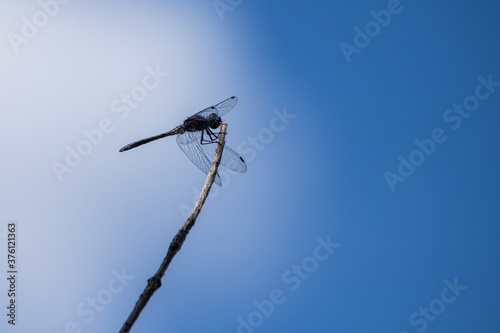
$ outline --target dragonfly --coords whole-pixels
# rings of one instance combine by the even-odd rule
[[[194,164],[204,173],[208,174],[217,148],[220,131],[216,131],[220,126],[222,122],[221,117],[226,114],[234,108],[238,101],[237,97],[233,96],[215,105],[209,107],[187,118],[182,124],[167,132],[154,136],[136,141],[127,145],[120,149],[120,153],[153,141],[166,137],[176,135],[176,140],[178,145],[183,152],[190,160]],[[247,171],[246,161],[235,151],[225,144],[220,164],[225,167],[236,172],[243,173]],[[215,178],[215,183],[222,187],[222,182],[218,173]]]

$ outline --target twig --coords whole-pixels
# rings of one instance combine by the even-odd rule
[[[167,254],[155,275],[149,279],[146,287],[136,303],[134,308],[119,332],[121,333],[125,333],[129,332],[131,328],[155,291],[161,287],[161,279],[173,258],[181,248],[185,240],[187,235],[194,224],[210,191],[212,185],[215,179],[220,162],[225,142],[225,138],[227,125],[224,121],[221,125],[220,135],[218,145],[212,165],[207,177],[205,184],[201,192],[197,202],[191,214],[186,221],[183,227],[181,228],[173,239],[169,247]]]

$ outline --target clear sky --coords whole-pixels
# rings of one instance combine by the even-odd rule
[[[223,119],[228,123],[227,144],[247,159],[248,173],[238,175],[221,169],[223,188],[216,186],[183,247],[170,266],[159,288],[131,332],[218,332],[222,333],[283,332],[407,332],[500,332],[500,296],[500,194],[500,60],[500,5],[495,1],[288,1],[83,1],[41,0],[0,4],[0,152],[2,159],[0,166],[0,332],[117,332],[166,253],[169,243],[185,219],[206,178],[183,154],[172,137],[121,154],[117,150],[130,142],[167,131],[197,111],[235,95],[240,101]],[[16,328],[8,323],[7,240],[7,229],[10,222],[16,223]]]

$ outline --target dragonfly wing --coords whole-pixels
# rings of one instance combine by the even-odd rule
[[[212,165],[213,155],[211,159],[201,147],[200,149],[201,131],[197,132],[186,132],[182,134],[177,136],[176,140],[179,146],[186,156],[190,159],[192,163],[196,165],[203,173],[208,174]],[[215,179],[215,183],[222,187],[222,182],[218,174],[217,174]]]
[[[241,156],[235,151],[225,144],[221,160],[221,165],[227,168],[236,172],[243,173],[247,172],[247,167],[245,162]],[[201,148],[211,161],[212,161],[219,143],[211,143],[209,144],[204,144],[200,145]]]
[[[247,166],[243,158],[235,151],[228,146],[226,144],[224,147],[221,163],[223,166],[231,170],[241,173],[245,173],[247,170]]]
[[[177,136],[176,140],[179,145],[183,144],[186,145],[193,142],[200,142],[201,140],[201,131],[197,131],[191,132],[192,131],[187,131]]]
[[[237,96],[233,96],[217,104],[207,108],[197,113],[196,115],[200,115],[206,118],[209,114],[216,113],[220,117],[226,114],[234,108],[234,107],[238,102]]]

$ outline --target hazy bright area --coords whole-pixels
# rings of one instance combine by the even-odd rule
[[[117,152],[125,144],[172,129],[190,115],[234,95],[240,102],[223,118],[228,124],[227,144],[247,159],[248,173],[237,174],[221,169],[222,187],[216,186],[189,236],[164,277],[160,287],[130,332],[222,333],[299,332],[329,333],[500,332],[500,224],[500,42],[500,4],[496,1],[363,0],[353,1],[102,1],[35,0],[0,3],[0,200],[0,332],[81,333],[118,332],[145,286],[162,261],[171,240],[186,219],[206,177],[185,157],[172,136],[124,153]],[[8,224],[15,224],[15,274],[8,266]],[[15,320],[9,315],[11,300],[15,306]]]

